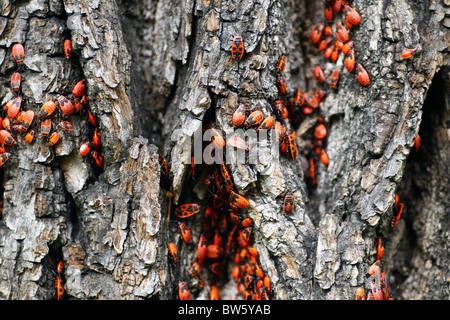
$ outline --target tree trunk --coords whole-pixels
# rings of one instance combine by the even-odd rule
[[[365,88],[358,83],[355,72],[346,71],[342,52],[336,62],[327,59],[308,38],[313,25],[325,22],[323,11],[325,1],[144,1],[2,0],[0,26],[0,98],[3,106],[17,94],[10,89],[10,78],[16,70],[23,76],[19,95],[23,97],[22,109],[38,112],[43,104],[61,94],[73,100],[72,89],[79,80],[86,79],[90,110],[98,118],[104,167],[98,168],[90,155],[83,157],[77,152],[83,143],[92,140],[94,128],[85,110],[66,117],[59,109],[52,115],[53,131],[61,120],[71,120],[75,130],[61,133],[61,140],[52,148],[40,133],[40,119],[34,119],[35,141],[29,145],[22,134],[11,130],[17,144],[6,148],[12,157],[2,166],[0,193],[4,204],[0,221],[0,298],[5,299],[55,299],[54,283],[58,261],[64,261],[63,279],[66,299],[178,299],[178,281],[187,281],[193,299],[207,298],[212,284],[219,286],[220,298],[242,298],[230,273],[235,263],[230,252],[223,277],[211,274],[206,263],[201,273],[205,278],[203,290],[188,271],[197,258],[197,246],[203,226],[204,212],[182,220],[192,229],[193,239],[188,245],[181,240],[174,208],[185,203],[201,202],[205,207],[210,197],[203,183],[205,176],[191,176],[186,149],[195,133],[214,119],[216,128],[230,134],[235,128],[230,118],[240,102],[274,116],[273,101],[293,97],[298,88],[308,93],[323,88],[326,95],[316,110],[296,124],[283,119],[289,131],[296,130],[299,155],[294,162],[282,152],[252,164],[229,164],[236,191],[251,203],[241,214],[253,219],[251,246],[259,250],[258,263],[272,282],[271,299],[354,299],[358,286],[370,291],[369,267],[374,264],[378,237],[384,238],[385,254],[381,263],[394,299],[449,299],[449,140],[448,129],[450,105],[448,57],[450,6],[447,1],[350,1],[361,16],[361,24],[349,30],[357,61],[362,64],[369,74],[371,84]],[[328,167],[317,161],[317,185],[307,181],[314,125],[321,114],[328,129],[325,148],[329,158]],[[328,80],[334,68],[341,70],[338,88],[316,82],[311,71],[316,64],[322,67]],[[287,94],[280,94],[276,84],[277,72],[275,64],[285,54]],[[230,49],[234,34],[243,35],[245,54],[239,62],[231,57]],[[390,227],[395,193],[405,206],[397,227]],[[296,205],[292,214],[283,213],[283,198],[287,190],[293,194]],[[18,66],[12,55],[12,45],[22,43],[25,49],[24,63]],[[74,58],[65,60],[63,45],[65,38],[73,41]],[[181,260],[174,264],[167,249],[171,241],[178,246]],[[164,155],[169,165],[168,177],[160,172],[159,155]],[[405,60],[400,55],[405,48],[417,48],[416,54]],[[418,151],[412,147],[418,133],[423,141]],[[335,14],[335,21],[344,20],[342,11]],[[169,200],[165,193],[170,190],[174,196]],[[201,163],[198,170],[208,169]]]

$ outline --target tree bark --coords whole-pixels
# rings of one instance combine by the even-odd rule
[[[13,155],[2,168],[0,194],[4,202],[0,225],[0,299],[55,299],[54,281],[57,262],[64,261],[65,299],[177,299],[177,281],[189,279],[192,299],[207,299],[212,284],[218,285],[221,298],[241,298],[230,274],[233,264],[229,262],[225,277],[213,277],[204,266],[205,288],[200,289],[187,271],[196,259],[196,248],[202,229],[202,213],[186,220],[194,235],[189,245],[181,241],[173,211],[176,206],[208,198],[201,179],[191,179],[184,147],[210,116],[225,134],[235,129],[230,117],[241,101],[273,116],[272,101],[291,98],[300,87],[306,93],[322,88],[327,92],[318,113],[303,117],[299,127],[286,122],[289,130],[296,130],[299,156],[295,162],[284,156],[252,164],[230,164],[230,170],[238,192],[248,198],[250,205],[242,214],[254,220],[252,244],[259,252],[259,263],[272,282],[271,299],[354,299],[357,287],[371,288],[368,269],[375,260],[377,237],[382,236],[386,245],[383,266],[394,299],[449,299],[449,225],[448,184],[450,174],[448,120],[450,107],[448,55],[450,6],[447,1],[351,1],[350,5],[359,12],[363,21],[348,32],[355,45],[356,61],[365,67],[372,83],[366,88],[358,83],[355,73],[346,71],[342,52],[336,62],[328,61],[308,39],[311,28],[323,20],[324,1],[198,1],[28,0],[1,2],[0,33],[0,93],[2,106],[16,95],[10,89],[10,76],[18,70],[22,76],[23,109],[38,112],[43,103],[61,94],[69,97],[76,82],[86,78],[91,111],[98,117],[104,160],[103,171],[78,153],[79,146],[92,138],[93,129],[84,111],[68,117],[59,112],[51,117],[55,125],[61,120],[71,120],[75,131],[62,133],[61,141],[52,149],[39,134],[40,120],[35,119],[36,140],[29,145],[20,134],[12,132],[18,144],[6,149]],[[309,185],[307,175],[312,131],[319,113],[324,117],[328,130],[326,150],[330,160],[328,167],[318,161],[317,186]],[[313,66],[320,65],[328,78],[335,68],[342,70],[337,90],[317,83],[312,74]],[[284,72],[288,92],[281,96],[276,85],[276,63],[283,53],[288,61]],[[242,34],[245,45],[245,55],[239,62],[231,58],[230,49],[234,34]],[[397,228],[389,227],[396,193],[405,207]],[[23,43],[26,55],[22,66],[17,66],[10,51],[15,43]],[[295,210],[290,216],[283,213],[283,196],[288,190],[294,194]],[[166,249],[169,242],[177,243],[181,260],[174,265]],[[64,57],[63,42],[71,38],[76,56],[69,62]],[[160,171],[159,156],[164,154],[169,164],[168,184]],[[417,53],[407,61],[401,57],[402,49],[416,47]],[[418,132],[423,140],[418,152],[412,148]],[[169,188],[174,196],[170,202],[165,196]],[[342,12],[335,19],[343,21]]]

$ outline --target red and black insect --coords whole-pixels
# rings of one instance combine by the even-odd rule
[[[177,263],[179,260],[178,248],[177,247],[174,243],[169,243],[168,245],[168,249],[171,257],[174,263]]]
[[[313,28],[310,33],[310,41],[314,44],[318,43],[322,35],[324,29],[324,25],[320,23],[313,27]]]
[[[349,53],[350,49],[352,49],[354,44],[353,41],[349,41],[343,45],[341,50],[343,54],[348,54],[348,51]]]
[[[42,119],[43,119],[51,115],[56,109],[56,103],[51,100],[49,100],[42,106],[38,114],[38,116]]]
[[[54,104],[59,105],[59,106],[63,112],[63,113],[67,115],[71,115],[74,111],[74,107],[72,103],[72,102],[62,95],[59,95],[56,99],[56,103]]]
[[[186,218],[192,216],[200,211],[200,207],[198,204],[194,203],[189,203],[191,204],[184,204],[177,207],[175,211],[175,215],[180,218]]]
[[[258,130],[268,130],[272,128],[275,122],[275,120],[273,116],[268,116],[270,117],[265,118],[258,128]]]
[[[1,131],[0,129],[0,144],[3,145],[14,146],[16,143],[16,141],[8,131],[2,129]]]
[[[343,10],[345,17],[346,21],[347,21],[352,25],[359,25],[361,21],[361,18],[359,14],[356,10],[349,6],[350,5],[345,4],[343,8]]]
[[[73,131],[74,128],[71,122],[67,121],[61,121],[57,126],[58,129],[60,129],[68,131]]]
[[[355,57],[354,50],[352,49],[350,49],[346,55],[345,60],[345,66],[348,71],[351,72],[354,70],[355,64]]]
[[[85,143],[81,145],[79,150],[79,154],[84,157],[85,156],[86,156],[90,153],[91,149],[92,146],[90,142],[85,142]]]
[[[309,181],[312,185],[316,185],[317,184],[316,175],[317,167],[315,162],[313,158],[310,158],[309,161],[308,177]]]
[[[391,220],[391,227],[394,228],[396,227],[400,219],[404,208],[404,204],[399,202],[399,197],[396,193],[394,199],[395,197],[393,208],[393,216]]]
[[[326,4],[324,10],[324,15],[325,19],[327,22],[331,22],[333,21],[333,17],[334,15],[333,10],[330,4]]]
[[[5,152],[1,153],[0,154],[0,167],[1,167],[10,159],[11,153]]]
[[[260,124],[264,118],[264,115],[262,111],[258,110],[252,112],[247,118],[244,123],[247,128],[250,127],[255,126]]]
[[[416,53],[416,49],[414,48],[410,49],[407,49],[403,50],[402,54],[401,54],[403,59],[408,59],[413,55]]]
[[[383,241],[381,237],[378,237],[377,240],[377,245],[376,258],[377,260],[381,260],[383,258],[384,254],[384,248]]]
[[[17,97],[7,102],[4,108],[7,112],[8,116],[12,119],[16,118],[20,111],[23,99],[21,97]]]
[[[60,134],[56,131],[52,133],[49,138],[49,142],[48,143],[50,147],[52,147],[57,144],[58,141],[59,143],[60,138]]]
[[[232,120],[233,124],[237,126],[241,126],[244,122],[245,120],[245,116],[246,108],[244,104],[240,104],[233,114]]]
[[[363,86],[367,86],[370,84],[370,80],[369,76],[367,72],[361,64],[357,64],[356,66],[356,70],[357,78],[358,82]]]
[[[282,118],[286,119],[290,116],[289,115],[288,111],[285,105],[283,100],[277,100],[273,102],[272,106],[276,111]]]
[[[309,92],[305,92],[304,94],[305,100],[308,106],[309,105],[311,108],[316,109],[318,106],[318,102],[315,97],[314,95]]]
[[[74,87],[72,91],[72,93],[75,97],[79,97],[84,95],[86,91],[86,79],[83,79],[77,83]]]
[[[99,168],[102,169],[104,165],[104,159],[103,154],[95,150],[91,150],[89,154],[94,160],[95,165]]]
[[[242,196],[231,190],[229,199],[230,203],[231,203],[240,208],[243,209],[247,208],[249,204],[248,200],[246,199]]]
[[[323,83],[325,80],[325,76],[323,71],[321,67],[319,66],[315,66],[313,70],[313,75],[316,80],[321,83]]]
[[[333,11],[338,12],[341,10],[342,4],[342,0],[331,0],[331,4]]]
[[[349,37],[348,30],[343,26],[341,22],[337,22],[336,25],[336,35],[337,39],[343,43],[345,43],[349,41]]]
[[[283,73],[285,69],[286,63],[286,59],[285,55],[282,55],[279,60],[276,64],[276,67],[279,73]]]
[[[28,110],[23,114],[22,119],[22,124],[21,122],[22,128],[22,132],[27,132],[33,122],[35,117],[35,115],[34,111],[30,110]]]
[[[213,259],[214,259],[218,258],[222,256],[224,252],[223,247],[220,246],[215,244],[211,244],[207,246],[207,257]]]
[[[182,237],[183,239],[186,243],[190,243],[190,242],[192,238],[192,233],[190,229],[187,225],[182,222],[179,222],[178,226]]]
[[[286,94],[287,84],[284,78],[281,74],[278,74],[277,76],[276,83],[278,90],[280,93],[281,94]]]
[[[11,87],[12,91],[16,92],[19,91],[21,83],[21,74],[19,72],[15,72],[11,77]]]
[[[24,48],[22,44],[18,43],[16,43],[12,48],[12,53],[15,60],[18,65],[22,64],[24,60]]]
[[[243,56],[245,50],[244,46],[244,42],[242,36],[240,35],[235,35],[233,38],[232,44],[231,47],[231,54],[234,60],[240,60]]]
[[[178,294],[179,300],[190,300],[190,292],[188,287],[186,283],[182,281],[179,281],[178,284]]]
[[[213,128],[211,128],[210,130],[211,135],[211,139],[213,143],[216,148],[221,149],[225,146],[225,141],[221,133],[217,130]]]
[[[340,71],[339,69],[335,69],[332,73],[330,79],[330,84],[331,88],[337,88],[337,86],[339,79],[340,75]]]
[[[197,260],[200,265],[204,262],[207,256],[208,252],[207,244],[207,240],[206,236],[202,234],[199,238],[199,242],[197,248]]]
[[[296,160],[298,155],[298,150],[296,142],[296,135],[295,131],[292,131],[292,133],[286,136],[285,137],[287,145],[288,150],[288,154],[292,160]]]
[[[50,133],[52,126],[52,122],[50,118],[47,118],[41,121],[41,134],[43,137],[47,137],[51,134]]]
[[[164,178],[167,182],[169,174],[168,169],[168,165],[166,160],[164,156],[162,155],[160,155],[158,160],[160,165],[161,175],[162,176],[164,176]],[[80,150],[81,152],[81,149]]]
[[[293,193],[287,192],[284,197],[283,206],[283,210],[286,214],[290,214],[293,212],[294,208],[294,198],[292,194]]]
[[[70,39],[66,39],[64,42],[64,51],[65,57],[68,61],[69,60],[72,58],[73,54],[73,50],[72,41]]]

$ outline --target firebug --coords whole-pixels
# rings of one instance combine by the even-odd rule
[[[233,37],[233,41],[231,47],[231,54],[234,60],[240,60],[243,56],[245,50],[244,47],[244,43],[243,39],[241,35],[236,35]]]

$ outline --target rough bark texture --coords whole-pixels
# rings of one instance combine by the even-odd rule
[[[282,53],[287,56],[286,78],[289,97],[299,88],[312,92],[319,87],[311,72],[315,65],[321,65],[328,77],[335,68],[342,69],[338,89],[329,89],[319,108],[329,128],[326,150],[330,159],[329,167],[319,164],[317,186],[311,187],[306,180],[308,146],[315,119],[306,117],[296,131],[300,155],[295,162],[281,155],[279,162],[268,159],[255,165],[230,165],[236,187],[251,203],[245,214],[255,220],[253,246],[259,250],[261,267],[273,282],[272,299],[353,299],[357,287],[368,285],[368,268],[375,260],[377,236],[383,235],[387,249],[382,263],[395,299],[449,299],[449,148],[450,72],[448,66],[450,3],[441,0],[393,1],[354,0],[350,4],[359,11],[363,22],[349,32],[355,44],[356,58],[368,71],[372,84],[363,88],[343,66],[343,54],[336,63],[329,62],[309,41],[309,30],[323,20],[323,1],[155,1],[2,0],[0,23],[0,96],[2,106],[13,97],[9,79],[17,68],[10,47],[18,41],[25,46],[21,93],[26,99],[22,108],[38,111],[43,103],[60,93],[69,95],[76,82],[86,77],[91,109],[99,119],[105,165],[101,173],[77,153],[79,147],[92,133],[85,113],[69,117],[76,130],[63,136],[53,153],[40,136],[30,145],[17,133],[11,159],[2,168],[0,189],[4,202],[0,226],[0,298],[5,299],[55,299],[54,271],[59,260],[65,261],[65,296],[70,299],[176,299],[175,283],[188,276],[188,269],[195,260],[195,248],[202,228],[200,216],[190,220],[194,242],[188,245],[181,243],[176,224],[167,226],[167,185],[160,186],[159,154],[169,159],[171,184],[174,195],[172,207],[183,203],[195,183],[190,178],[182,147],[211,111],[219,128],[229,133],[233,128],[230,117],[242,98],[272,115],[272,102],[280,97],[275,82],[275,65]],[[243,34],[246,52],[240,63],[231,58],[230,46],[234,34]],[[403,216],[395,230],[389,228],[395,192],[405,204]],[[232,278],[219,280],[222,298],[239,297]],[[282,196],[291,190],[297,203],[293,215],[282,213]],[[168,258],[167,242],[179,244],[180,262],[174,267]],[[69,63],[63,56],[63,42],[67,37],[73,41],[76,59]],[[203,290],[192,291],[192,298],[206,298],[213,279],[208,277]],[[411,60],[401,59],[402,49],[412,47],[419,49]],[[422,137],[422,147],[416,153],[412,148],[417,133]],[[194,192],[199,198],[204,191],[198,184]],[[54,116],[55,122],[66,117],[60,113]]]

